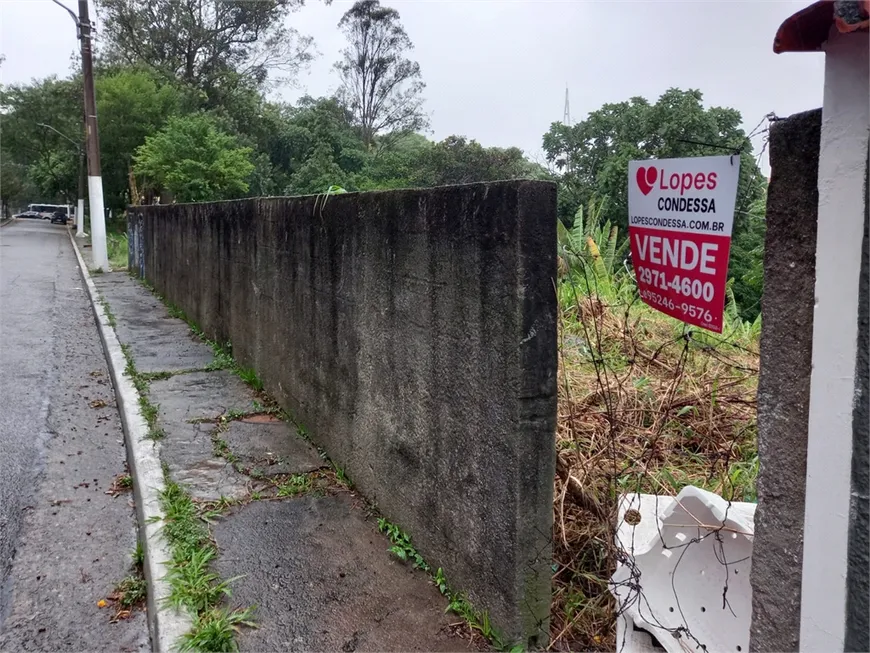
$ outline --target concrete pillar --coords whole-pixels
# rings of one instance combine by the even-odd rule
[[[770,161],[772,173],[768,190],[762,307],[761,365],[758,392],[758,438],[760,469],[757,483],[758,501],[751,578],[753,589],[753,615],[750,643],[751,651],[798,651],[800,633],[800,610],[802,546],[807,433],[809,414],[818,201],[817,179],[821,120],[821,110],[813,110],[773,123],[770,130]]]

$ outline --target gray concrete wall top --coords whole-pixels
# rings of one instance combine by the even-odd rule
[[[388,519],[405,529],[433,568],[442,567],[453,588],[464,591],[512,639],[535,645],[545,642],[549,612],[557,357],[556,336],[556,189],[551,182],[513,181],[431,189],[135,208],[131,210],[131,259],[161,294],[184,310],[212,339],[231,342],[239,364],[256,369],[267,389],[303,425]]]

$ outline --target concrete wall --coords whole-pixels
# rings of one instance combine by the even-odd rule
[[[870,265],[867,260],[870,255],[870,146],[868,146],[868,157],[865,166],[865,203],[864,226],[858,299],[858,326],[857,361],[855,379],[855,406],[853,418],[853,447],[851,477],[852,489],[852,499],[850,511],[847,586],[847,605],[845,651],[870,651],[870,538],[870,432],[870,343]]]
[[[515,181],[420,190],[351,194],[320,198],[276,198],[204,204],[131,208],[131,247],[140,247],[144,277],[199,324],[209,337],[231,341],[238,363],[255,368],[269,392],[300,421],[387,518],[404,528],[433,567],[442,567],[453,588],[465,590],[509,636],[536,644],[545,642],[549,610],[557,364],[555,276],[556,192],[552,183]]]
[[[821,119],[821,109],[796,115],[773,124],[770,131],[770,161],[772,172],[768,192],[762,309],[761,366],[758,391],[758,438],[760,466],[752,568],[753,612],[750,646],[753,651],[795,651],[799,649],[802,546],[813,326],[818,198],[817,182]]]

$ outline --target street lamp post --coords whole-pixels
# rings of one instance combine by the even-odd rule
[[[85,152],[81,145],[55,128],[47,124],[40,123],[36,125],[49,129],[73,144],[77,149],[79,161],[79,177],[77,201],[76,212],[76,227],[77,229],[76,238],[82,238],[87,236],[84,230],[84,198],[86,182],[85,165]]]
[[[79,0],[78,4],[79,12],[78,17],[58,0],[52,0],[68,12],[78,27],[78,36],[81,41],[85,113],[85,123],[87,147],[87,179],[90,209],[91,235],[93,262],[96,268],[108,270],[108,262],[104,205],[96,109],[93,73],[92,48],[92,25],[89,19],[88,0]]]

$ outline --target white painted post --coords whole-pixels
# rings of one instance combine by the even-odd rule
[[[77,229],[76,238],[83,238],[87,236],[84,230],[84,197],[79,197],[77,201],[76,212],[76,223]]]
[[[865,204],[864,186],[870,128],[870,70],[867,34],[858,32],[842,35],[833,27],[825,47],[825,83],[818,178],[819,196],[811,385],[808,427],[807,468],[802,575],[800,651],[809,653],[845,650],[849,514],[851,499],[851,465],[853,446],[853,417],[857,352],[859,283]]]
[[[94,267],[105,271],[109,270],[103,196],[102,176],[88,176],[88,184],[90,203],[91,245]]]

